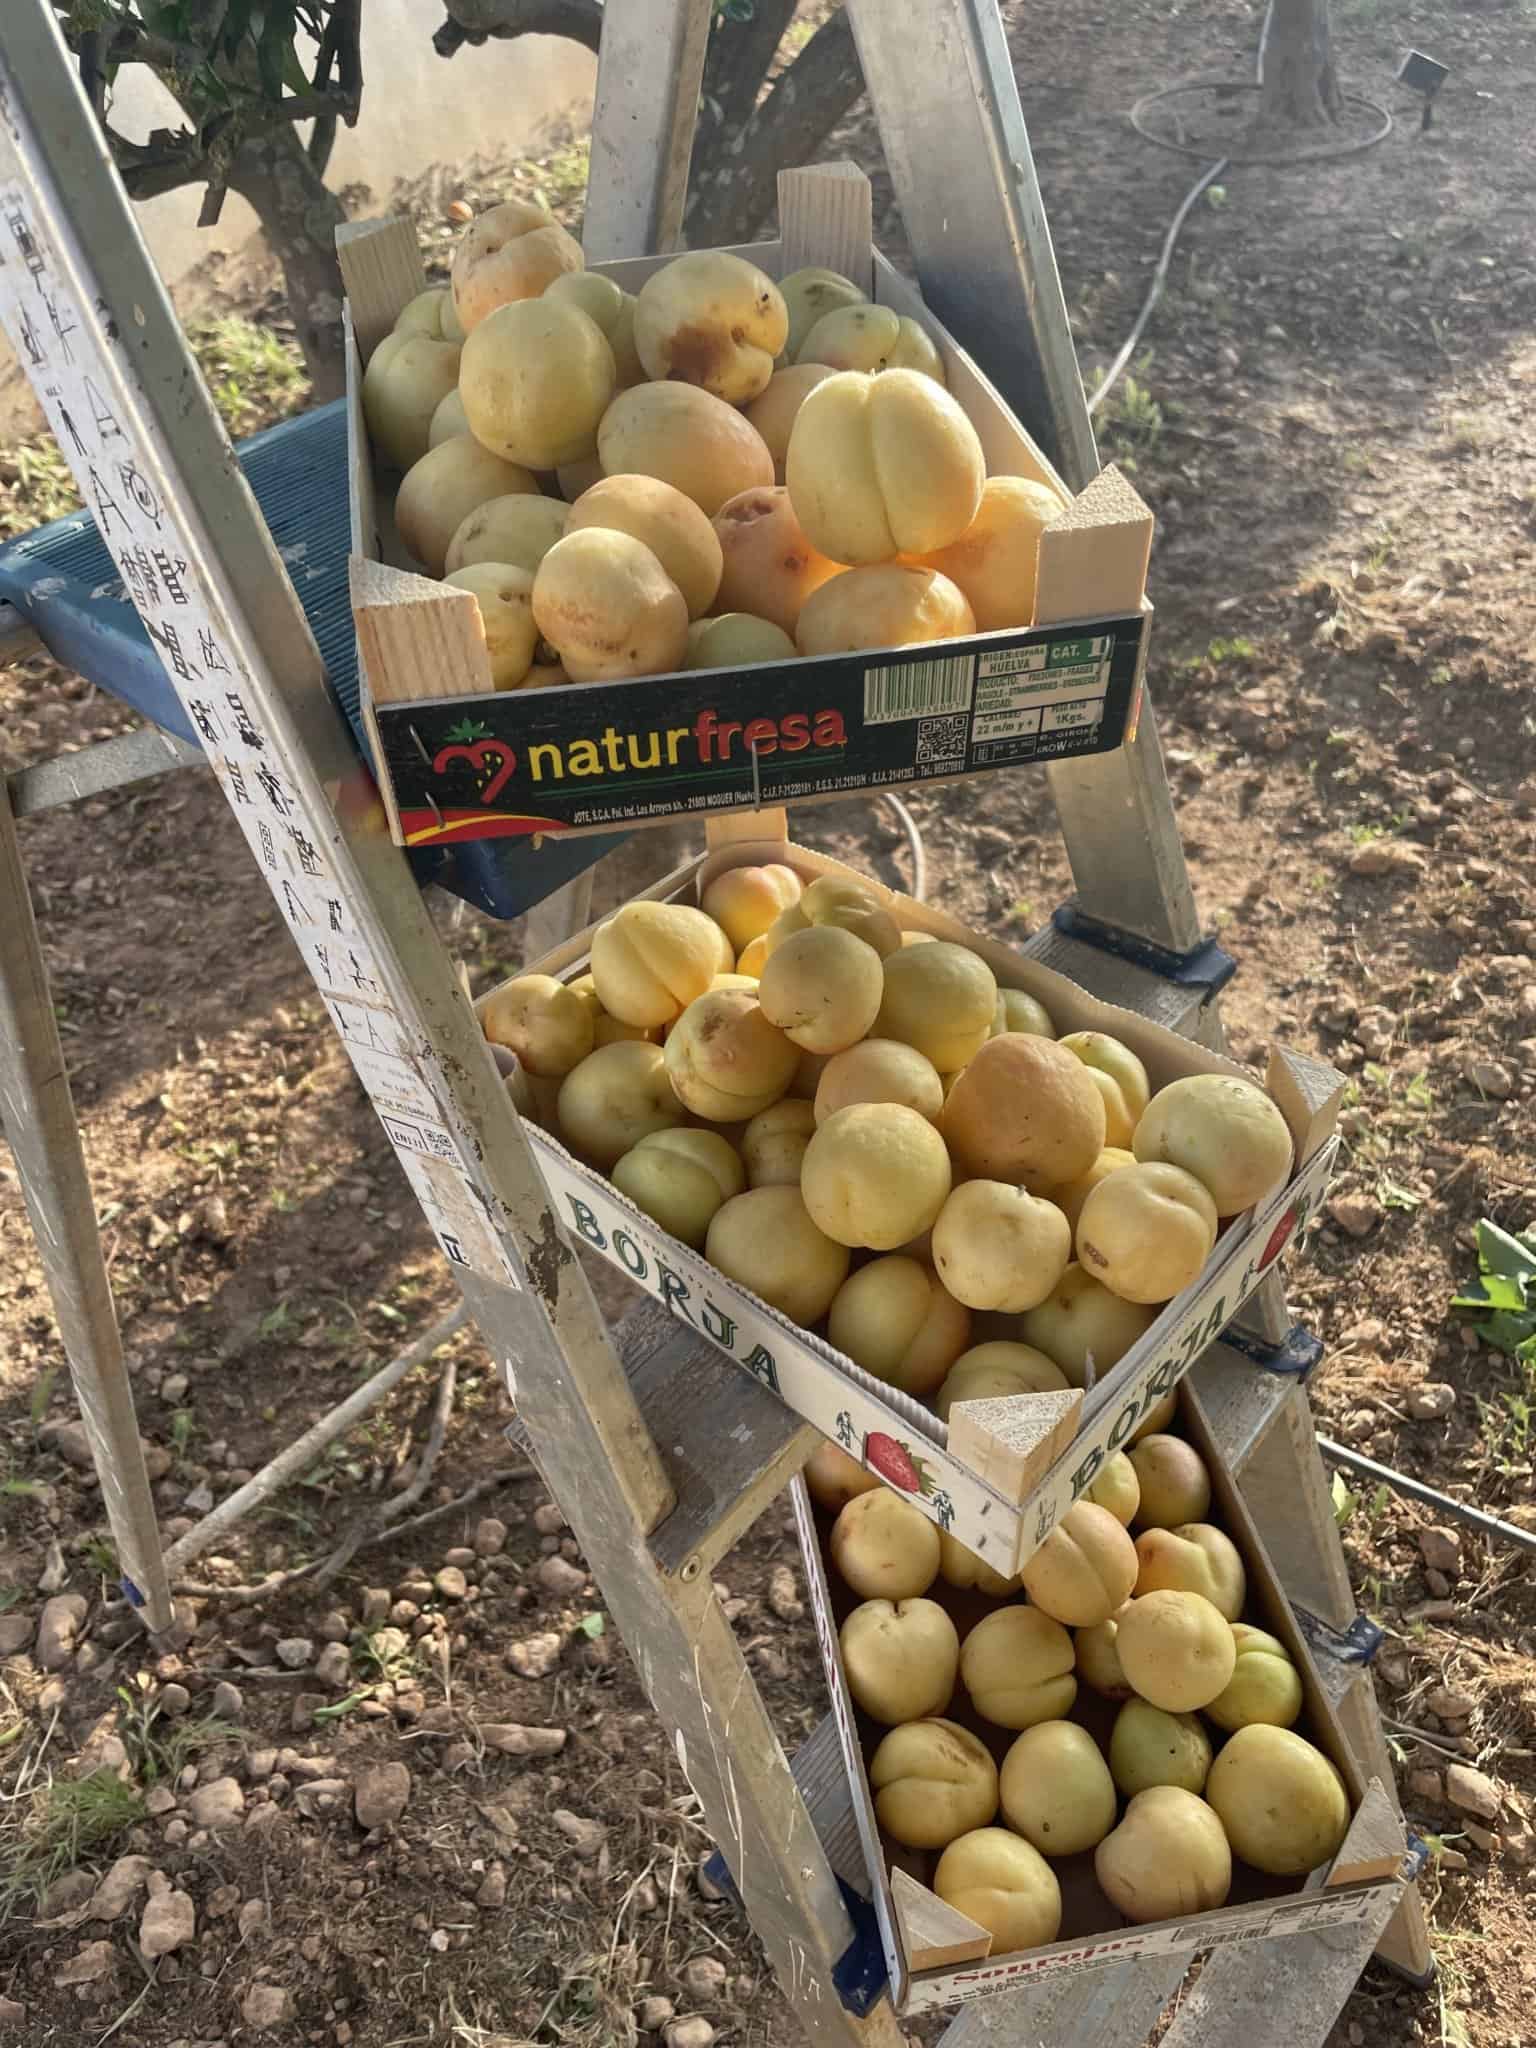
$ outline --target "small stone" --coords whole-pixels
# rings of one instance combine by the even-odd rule
[[[767,1598],[769,1607],[776,1617],[787,1622],[800,1619],[804,1612],[804,1605],[799,1595],[796,1577],[791,1568],[782,1564],[774,1567],[770,1577]]]
[[[1437,1854],[1436,1861],[1441,1870],[1449,1872],[1466,1871],[1469,1867],[1468,1859],[1461,1851],[1449,1846],[1442,1845]]]
[[[472,1548],[465,1546],[456,1546],[445,1553],[445,1565],[467,1571],[473,1568],[477,1561],[477,1554]]]
[[[297,1787],[294,1794],[294,1803],[299,1812],[309,1819],[325,1819],[337,1815],[344,1806],[350,1788],[345,1780],[337,1777],[325,1777],[306,1782]]]
[[[241,2015],[246,2024],[258,2030],[266,2030],[285,2025],[291,2020],[294,2010],[293,1994],[285,1987],[259,1982],[251,1985],[242,2000]]]
[[[130,1854],[118,1858],[103,1876],[89,1903],[85,1917],[99,1921],[114,1921],[127,1911],[145,1885],[152,1867],[148,1857]]]
[[[1387,838],[1370,841],[1355,849],[1348,862],[1348,870],[1352,875],[1368,877],[1414,873],[1422,870],[1426,863],[1424,851],[1408,843]]]
[[[663,2038],[666,2048],[710,2048],[716,2037],[716,2031],[710,2022],[701,2015],[691,2015],[668,2022]]]
[[[451,1774],[463,1768],[475,1759],[476,1753],[474,1745],[462,1738],[449,1743],[443,1751],[441,1757],[441,1765],[444,1771]]]
[[[160,1387],[160,1398],[173,1407],[179,1404],[186,1395],[190,1384],[189,1377],[182,1373],[173,1373],[163,1376]]]
[[[88,1603],[82,1595],[75,1593],[61,1593],[47,1600],[42,1610],[38,1626],[35,1660],[44,1671],[59,1671],[68,1663],[75,1649],[79,1630],[86,1616]]]
[[[465,1599],[468,1589],[464,1571],[457,1566],[445,1565],[435,1574],[434,1583],[435,1589],[443,1598],[459,1601]]]
[[[1416,1604],[1407,1611],[1406,1619],[1410,1621],[1441,1622],[1459,1619],[1459,1608],[1452,1599],[1438,1598]]]
[[[148,1901],[141,1919],[138,1938],[143,1954],[150,1960],[168,1954],[194,1938],[196,1920],[194,1904],[189,1895],[179,1890],[168,1890]]]
[[[559,1661],[563,1646],[563,1638],[558,1632],[544,1632],[511,1644],[506,1653],[507,1663],[520,1675],[529,1679],[539,1678],[549,1674]]]
[[[517,1757],[537,1757],[558,1754],[567,1742],[567,1731],[562,1728],[528,1727],[517,1724],[481,1724],[478,1731],[486,1746],[501,1754]]]
[[[557,1597],[570,1596],[584,1588],[588,1577],[587,1573],[561,1556],[555,1555],[542,1560],[534,1575],[541,1588],[546,1592]]]
[[[310,1639],[295,1637],[278,1640],[274,1647],[274,1652],[278,1662],[288,1670],[301,1670],[308,1666],[313,1656],[313,1645]]]
[[[116,1970],[118,1961],[117,1951],[110,1941],[100,1940],[85,1946],[56,1972],[51,1980],[54,1988],[65,1988],[99,1981]]]
[[[1464,1076],[1481,1094],[1495,1100],[1507,1100],[1515,1091],[1515,1080],[1508,1067],[1497,1061],[1469,1058],[1463,1065]]]
[[[1453,1581],[1446,1573],[1433,1569],[1426,1569],[1425,1576],[1426,1584],[1431,1594],[1440,1598],[1445,1598],[1451,1594],[1453,1587]]]
[[[1523,1825],[1510,1825],[1503,1830],[1502,1843],[1504,1856],[1514,1864],[1523,1867],[1529,1864],[1536,1850],[1536,1834]]]
[[[1486,1821],[1496,1821],[1502,1804],[1502,1796],[1496,1784],[1482,1772],[1468,1765],[1456,1763],[1449,1766],[1446,1773],[1446,1790],[1449,1803],[1461,1811],[1470,1813]]]
[[[1457,1691],[1453,1688],[1443,1686],[1432,1689],[1424,1695],[1422,1704],[1427,1711],[1445,1720],[1454,1721],[1468,1718],[1476,1709],[1478,1702],[1474,1696]]]
[[[1413,1796],[1428,1802],[1438,1804],[1444,1800],[1444,1788],[1440,1771],[1428,1768],[1419,1768],[1409,1772],[1408,1787]]]
[[[266,1925],[268,1920],[268,1910],[265,1900],[252,1897],[244,1901],[239,1907],[236,1924],[241,1941],[247,1940]]]
[[[239,1885],[231,1883],[215,1887],[204,1905],[205,1917],[210,1920],[219,1919],[236,1912],[241,1902]]]
[[[393,1602],[388,1611],[388,1620],[399,1630],[403,1630],[413,1624],[420,1615],[420,1607],[412,1600],[400,1599]]]
[[[683,1981],[694,1998],[712,2000],[719,1996],[725,1985],[727,1974],[725,1966],[713,1955],[694,1957],[684,1964],[682,1972]]]
[[[322,1642],[330,1644],[345,1643],[348,1639],[350,1627],[347,1617],[342,1611],[333,1609],[327,1612],[316,1627],[316,1634]]]
[[[196,1788],[191,1797],[189,1810],[193,1824],[199,1827],[217,1830],[234,1826],[242,1819],[245,1809],[244,1793],[238,1781],[233,1776],[224,1776]]]
[[[1363,1238],[1374,1228],[1380,1213],[1376,1204],[1365,1196],[1344,1193],[1333,1196],[1326,1203],[1327,1215],[1351,1237]]]
[[[674,2017],[675,2008],[671,1999],[661,1995],[650,1995],[641,2000],[635,2010],[636,2023],[640,2030],[646,2032],[658,2032]]]
[[[191,1704],[191,1697],[187,1688],[178,1683],[172,1682],[161,1687],[158,1696],[158,1706],[167,1717],[177,1718],[186,1714]]]
[[[290,1727],[294,1733],[306,1733],[314,1728],[316,1710],[331,1703],[325,1694],[302,1692],[294,1697],[290,1714]]]
[[[56,1538],[51,1538],[46,1547],[43,1569],[37,1581],[37,1590],[46,1596],[60,1593],[67,1584],[69,1574],[60,1543]]]
[[[498,1910],[504,1905],[507,1891],[507,1880],[505,1866],[496,1861],[488,1869],[475,1895],[475,1905],[483,1910],[493,1911]]]
[[[508,1533],[506,1524],[497,1517],[485,1517],[477,1524],[473,1539],[473,1547],[477,1556],[483,1558],[499,1556],[504,1549]]]
[[[450,1945],[450,1936],[446,1929],[439,1928],[432,1930],[428,1938],[428,1947],[436,1953],[446,1953]]]
[[[1457,1397],[1455,1389],[1449,1383],[1432,1381],[1413,1387],[1407,1392],[1404,1404],[1406,1412],[1412,1419],[1442,1419],[1455,1409]]]
[[[27,2009],[22,2003],[0,1994],[0,2028],[14,2029],[19,2027],[26,2017]]]
[[[555,1825],[570,1842],[577,1857],[584,1861],[597,1858],[606,1846],[606,1829],[599,1821],[579,1816],[563,1808],[554,1810],[551,1817]]]
[[[412,1776],[406,1765],[397,1761],[365,1767],[356,1780],[354,1808],[358,1825],[367,1830],[394,1824],[404,1813],[412,1791]]]
[[[166,1822],[163,1832],[163,1839],[168,1846],[179,1847],[187,1840],[191,1832],[187,1822],[183,1817],[178,1814],[173,1816]]]
[[[553,1535],[558,1537],[568,1527],[562,1511],[554,1502],[545,1501],[533,1510],[532,1519],[533,1526],[540,1535]]]
[[[342,1691],[349,1685],[352,1674],[351,1658],[346,1643],[331,1641],[326,1644],[315,1662],[315,1676],[319,1681],[335,1690]]]
[[[31,1617],[23,1613],[0,1615],[0,1656],[8,1656],[25,1650],[31,1641],[35,1625]]]
[[[214,1507],[214,1495],[209,1484],[205,1481],[199,1483],[185,1495],[183,1507],[193,1514],[200,1516],[208,1513]]]
[[[1457,1531],[1443,1527],[1431,1527],[1418,1531],[1418,1547],[1427,1567],[1455,1576],[1460,1573],[1462,1560],[1461,1539]]]
[[[264,1747],[250,1752],[246,1762],[247,1777],[254,1783],[263,1781],[270,1777],[277,1767],[278,1753],[275,1748]]]
[[[1495,1853],[1500,1846],[1500,1835],[1474,1821],[1468,1820],[1464,1823],[1464,1834],[1477,1847],[1485,1853]]]
[[[225,1680],[217,1683],[212,1694],[211,1705],[212,1713],[219,1718],[232,1721],[237,1719],[243,1711],[244,1703],[242,1692],[232,1682]]]
[[[388,1621],[392,1601],[390,1591],[384,1588],[366,1588],[361,1597],[361,1616],[364,1627],[375,1627]]]
[[[149,1789],[144,1796],[145,1812],[152,1818],[158,1818],[175,1810],[175,1796],[168,1786],[158,1783]]]
[[[252,1808],[247,1814],[244,1825],[244,1832],[255,1836],[277,1825],[282,1816],[280,1807],[271,1800]]]

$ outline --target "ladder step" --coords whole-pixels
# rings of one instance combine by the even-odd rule
[[[1211,2048],[1212,2043],[1241,2043],[1243,2048],[1290,2048],[1325,2041],[1395,1909],[1390,1891],[1355,1928],[1237,1945],[1208,1955],[1202,1972],[1186,1991],[1159,2048]]]
[[[1293,1391],[1294,1376],[1266,1369],[1228,1342],[1218,1342],[1205,1352],[1191,1374],[1192,1383],[1229,1470],[1238,1475]]]
[[[676,1494],[676,1506],[650,1537],[653,1554],[663,1570],[692,1579],[711,1571],[804,1462],[817,1441],[817,1433],[782,1402],[660,1305],[647,1302],[627,1315],[613,1333],[630,1384]],[[532,1446],[516,1420],[507,1428],[507,1438],[532,1458]]]
[[[1150,1957],[1097,1969],[1087,1974],[1046,1980],[1022,1990],[1006,1992],[964,2006],[939,2038],[939,2048],[1030,2048],[1039,2044],[1070,2044],[1070,2048],[1144,2048],[1167,2002],[1176,1994],[1188,1971],[1188,1955],[1171,1958]]]
[[[1077,983],[1098,999],[1128,1009],[1178,1034],[1198,1038],[1201,1034],[1196,1027],[1211,992],[1206,987],[1176,982],[1136,962],[1111,953],[1048,924],[1028,938],[1021,950],[1030,958]]]
[[[828,1713],[794,1755],[791,1768],[829,1862],[836,1875],[862,1898],[870,1899],[872,1888],[858,1831],[846,1769],[833,1716]]]

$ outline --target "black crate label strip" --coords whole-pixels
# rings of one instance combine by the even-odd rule
[[[25,169],[25,135],[16,121],[0,137],[0,318],[148,634],[203,745],[205,755],[445,1256],[500,1285],[520,1286],[518,1271],[491,1218],[473,1166],[472,1140],[450,1128],[451,1089],[434,1050],[398,1010],[329,855],[335,824],[306,803],[261,709],[235,626],[151,447],[140,444],[132,355],[105,305],[87,312],[72,280],[87,273],[65,252],[70,230],[52,234],[22,181],[4,179],[14,148]],[[360,762],[355,787],[339,792],[339,806],[380,806],[372,780]]]
[[[682,814],[738,809],[916,784],[974,772],[1113,750],[1134,734],[1143,621],[1141,616],[994,635],[933,649],[896,650],[879,658],[858,654],[586,686],[374,705],[387,775],[408,846],[638,824]]]

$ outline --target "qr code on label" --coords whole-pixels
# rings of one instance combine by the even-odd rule
[[[967,717],[963,715],[919,720],[915,760],[920,765],[952,764],[957,767],[963,766],[967,724]]]

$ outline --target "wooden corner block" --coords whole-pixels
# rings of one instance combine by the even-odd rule
[[[1333,1135],[1347,1083],[1342,1075],[1322,1061],[1278,1049],[1270,1054],[1265,1085],[1286,1119],[1296,1145],[1298,1166],[1310,1160]]]
[[[763,810],[711,813],[705,817],[705,840],[707,848],[714,850],[744,842],[784,842],[788,840],[787,812],[782,806]]]
[[[991,1953],[992,1933],[953,1908],[898,1866],[891,1868],[892,1901],[909,1970],[913,1973],[985,1958]]]
[[[360,352],[365,365],[378,341],[390,332],[401,309],[428,286],[413,222],[398,216],[379,220],[341,223],[335,230],[335,246]]]
[[[1010,1501],[1022,1501],[1059,1455],[1067,1449],[1076,1433],[1084,1396],[1080,1388],[958,1402],[949,1416],[948,1451],[971,1472]]]
[[[812,265],[828,267],[851,279],[869,294],[873,289],[872,189],[868,178],[853,162],[838,162],[781,171],[778,175],[778,201],[781,236],[781,275]]]
[[[1372,1779],[1325,1881],[1326,1887],[1365,1881],[1379,1881],[1402,1873],[1407,1846],[1403,1826],[1393,1801],[1379,1779]]]
[[[491,693],[494,687],[478,603],[471,592],[353,555],[349,561],[349,585],[359,647],[371,697],[378,702],[410,701],[432,696],[453,698]]]
[[[1153,513],[1117,468],[1105,469],[1043,529],[1039,544],[1035,620],[1036,625],[1056,624],[1080,618],[1138,613],[1143,603],[1154,523]]]

